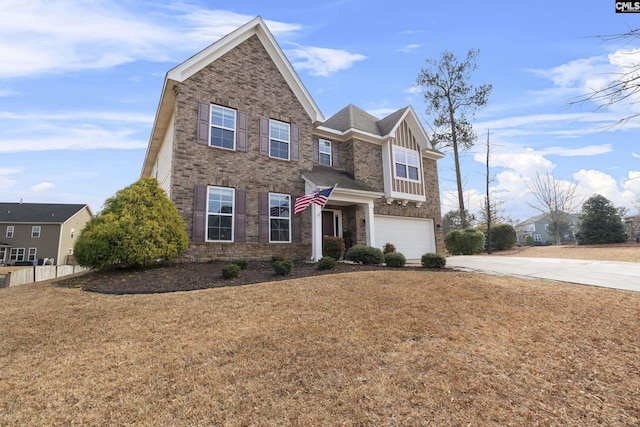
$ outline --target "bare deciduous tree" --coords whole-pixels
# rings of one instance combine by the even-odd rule
[[[539,211],[542,213],[547,214],[549,223],[555,231],[556,244],[560,245],[561,241],[560,230],[560,225],[567,221],[567,214],[574,212],[581,203],[583,199],[578,195],[577,188],[577,183],[557,179],[549,173],[543,175],[537,174],[527,186],[528,190],[535,197],[536,203],[528,203],[530,207]]]
[[[590,93],[580,96],[569,102],[571,105],[582,104],[589,102],[593,102],[598,105],[598,109],[611,106],[615,104],[625,103],[630,107],[640,102],[640,64],[636,63],[631,63],[630,65],[624,66],[620,72],[610,74],[611,80],[602,87],[596,88],[592,88]],[[640,40],[640,28],[636,28],[620,34],[611,35],[597,36],[601,41],[623,41],[629,43]],[[623,126],[628,122],[640,117],[640,113],[634,112],[618,120],[613,126]],[[629,54],[636,54],[630,50]]]
[[[486,105],[492,88],[491,84],[485,84],[476,88],[470,82],[471,72],[477,69],[476,59],[480,50],[468,50],[466,58],[460,63],[452,52],[444,51],[439,59],[427,59],[428,68],[422,68],[417,78],[417,84],[422,86],[425,100],[427,104],[427,113],[435,113],[434,125],[435,129],[431,137],[436,145],[447,147],[453,147],[460,216],[463,228],[467,226],[459,155],[459,151],[471,148],[475,142],[476,136],[466,114],[473,116],[475,110]]]

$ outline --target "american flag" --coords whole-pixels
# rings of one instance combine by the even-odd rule
[[[294,209],[294,214],[297,214],[303,211],[312,203],[320,206],[321,208],[324,207],[327,202],[330,195],[335,187],[335,186],[326,189],[313,191],[312,193],[302,196],[298,197],[295,202]]]

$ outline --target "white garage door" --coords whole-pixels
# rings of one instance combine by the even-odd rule
[[[375,243],[378,248],[382,248],[388,242],[392,243],[396,248],[397,252],[401,252],[408,259],[420,259],[422,255],[428,252],[435,252],[435,244],[433,220],[429,219],[408,218],[382,215],[375,215]]]

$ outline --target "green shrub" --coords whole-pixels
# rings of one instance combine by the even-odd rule
[[[536,243],[534,237],[530,235],[526,235],[524,244],[527,246],[536,246]]]
[[[285,261],[285,258],[279,255],[273,255],[271,259],[271,261],[272,265],[276,263],[276,262]]]
[[[145,267],[167,262],[176,257],[188,248],[188,240],[184,223],[175,206],[160,187],[155,178],[142,178],[135,183],[117,192],[115,196],[106,200],[102,211],[95,217],[91,219],[78,237],[74,247],[74,256],[80,265],[93,268],[101,268],[114,265],[137,267]]]
[[[393,252],[385,254],[384,259],[387,267],[404,267],[406,263],[406,259],[404,255],[402,253],[396,252]]]
[[[388,242],[388,243],[385,244],[383,248],[383,254],[394,253],[396,252],[396,248],[393,244]]]
[[[337,264],[337,262],[334,258],[326,256],[321,258],[318,262],[318,269],[321,270],[327,270],[335,268]]]
[[[244,259],[241,259],[231,262],[241,268],[243,270],[247,268],[249,263],[248,260]]]
[[[292,261],[284,259],[285,260],[278,260],[272,264],[273,268],[276,273],[276,274],[284,276],[289,275],[294,265]]]
[[[238,278],[240,274],[241,268],[236,264],[231,264],[224,266],[222,269],[222,274],[225,279],[231,279]]]
[[[480,253],[484,250],[485,244],[485,236],[483,232],[470,228],[461,231],[459,230],[451,230],[445,237],[445,247],[451,254],[458,255],[460,254],[465,255],[471,255]]]
[[[365,264],[365,265],[380,264],[384,262],[384,255],[380,249],[363,245],[353,245],[345,254],[345,259],[354,262]]]
[[[517,234],[515,228],[509,224],[497,224],[491,226],[492,249],[498,251],[513,249],[517,242]],[[485,224],[476,228],[485,234],[485,243],[488,244],[487,228]]]
[[[329,236],[324,238],[324,255],[332,258],[336,260],[340,259],[344,253],[345,247],[344,239],[340,237],[333,237]]]
[[[443,268],[446,264],[446,258],[438,253],[427,253],[422,255],[421,262],[422,266],[426,268]]]

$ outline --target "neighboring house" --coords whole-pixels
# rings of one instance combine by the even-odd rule
[[[640,243],[640,215],[624,217],[625,230],[628,240],[635,241]]]
[[[184,219],[191,245],[182,260],[198,261],[245,258],[267,259],[276,254],[295,259],[320,259],[324,236],[349,236],[353,243],[380,247],[390,241],[411,260],[427,252],[443,252],[437,161],[444,155],[433,148],[412,106],[405,107],[380,120],[351,104],[326,120],[261,18],[258,17],[167,72],[141,176],[155,176]],[[315,204],[299,215],[292,215],[296,197],[338,184],[323,210]]]
[[[92,213],[87,205],[77,204],[2,203],[1,203],[0,204],[0,264],[16,265],[36,264],[46,259],[53,264],[66,264],[72,261],[73,245],[80,232],[92,217]]]
[[[515,225],[515,227],[519,244],[524,244],[527,235],[531,235],[537,244],[546,244],[555,241],[555,235],[550,227],[549,214],[539,214]],[[574,234],[577,216],[572,214],[566,214],[568,227],[564,231],[561,226],[561,243],[566,243],[575,242]]]

